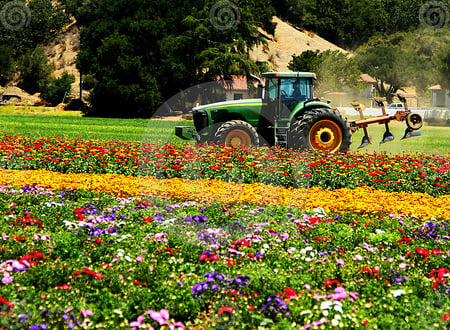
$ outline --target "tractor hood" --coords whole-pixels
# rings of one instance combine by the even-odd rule
[[[204,110],[225,109],[229,109],[237,107],[261,107],[263,102],[262,103],[262,99],[240,99],[242,100],[237,100],[220,102],[194,107],[193,110]]]
[[[193,108],[194,121],[200,112],[205,112],[208,119],[209,125],[217,123],[225,122],[229,120],[234,120],[239,119],[247,122],[254,126],[258,124],[260,117],[261,111],[264,105],[268,104],[261,99],[243,99],[231,101],[220,102],[197,107]]]

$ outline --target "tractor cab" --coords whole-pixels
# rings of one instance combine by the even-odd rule
[[[313,81],[316,77],[315,73],[305,72],[268,72],[261,75],[265,80],[264,94],[262,92],[263,106],[259,126],[259,133],[267,139],[269,144],[287,146],[287,135],[292,117],[296,113],[303,107],[304,102],[308,101],[313,99]]]
[[[280,105],[286,107],[291,111],[293,111],[298,103],[306,101],[313,98],[313,81],[316,77],[315,73],[305,72],[270,72],[261,74],[264,79],[265,77],[265,85],[263,93],[258,93],[260,97],[272,103],[280,101]],[[258,77],[252,76],[256,79],[258,79],[260,83],[258,87],[262,90],[263,86]]]

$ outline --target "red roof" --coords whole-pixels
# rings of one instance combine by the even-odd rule
[[[442,89],[440,85],[437,85],[433,86],[427,89],[430,90],[441,90]]]
[[[244,91],[248,90],[247,81],[247,80],[246,76],[231,76],[232,82],[231,86],[227,84],[224,85],[225,89],[232,90],[239,90]],[[223,77],[217,76],[216,78],[218,82],[219,81],[223,79]]]
[[[361,74],[360,77],[364,82],[372,84],[375,83],[377,83],[377,80],[376,80],[367,74]]]

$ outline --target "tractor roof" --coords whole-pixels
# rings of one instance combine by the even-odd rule
[[[267,73],[262,73],[262,77],[267,78],[281,77],[282,78],[316,78],[316,74],[315,73],[307,72],[265,72]]]

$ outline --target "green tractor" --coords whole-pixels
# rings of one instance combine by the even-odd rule
[[[270,72],[261,74],[265,79],[265,87],[257,76],[251,76],[258,81],[258,98],[252,99],[222,102],[195,107],[192,111],[194,126],[177,126],[175,132],[178,137],[188,140],[194,139],[199,143],[211,142],[234,147],[241,146],[248,147],[260,145],[277,146],[302,150],[309,149],[334,152],[339,151],[347,151],[350,147],[352,134],[358,127],[368,127],[364,119],[356,122],[349,122],[336,110],[331,108],[329,100],[325,102],[313,96],[313,80],[316,74],[308,72]],[[402,116],[385,116],[383,121],[376,121],[387,125],[388,121],[401,118],[405,119],[409,112],[405,111]]]

